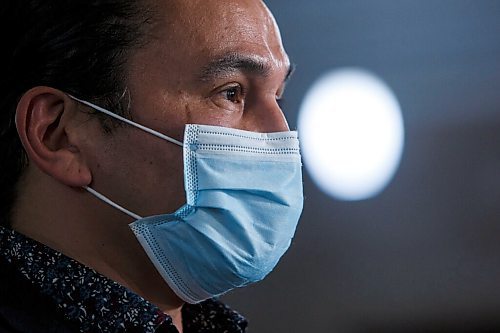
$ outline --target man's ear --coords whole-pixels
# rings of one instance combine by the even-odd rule
[[[35,164],[39,169],[65,185],[79,187],[90,185],[92,178],[90,170],[80,150],[79,143],[79,137],[75,130],[79,126],[75,126],[75,115],[79,112],[76,103],[63,92],[53,88],[40,86],[31,89],[22,96],[17,106],[16,115],[16,125],[19,136],[31,163]]]

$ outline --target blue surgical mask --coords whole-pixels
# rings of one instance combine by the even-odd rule
[[[261,280],[272,271],[291,243],[303,206],[301,162],[297,133],[291,131],[275,133],[257,133],[215,126],[199,125],[186,125],[183,143],[117,115],[88,102],[72,97],[77,101],[168,141],[182,146],[184,154],[184,179],[187,203],[174,213],[148,217],[142,217],[125,209],[91,188],[86,190],[136,219],[130,226],[140,243],[163,278],[179,297],[189,303],[196,303]]]

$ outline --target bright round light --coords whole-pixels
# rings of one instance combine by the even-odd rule
[[[388,185],[399,165],[404,145],[404,127],[399,103],[389,87],[377,77],[366,71],[358,69],[340,69],[332,72],[319,79],[308,92],[301,107],[298,124],[304,162],[313,180],[326,193],[342,200],[361,200],[375,196]]]

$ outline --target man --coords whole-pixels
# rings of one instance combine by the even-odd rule
[[[100,0],[13,0],[2,6],[3,73],[1,84],[2,218],[0,233],[0,332],[245,332],[246,320],[213,298],[233,289],[259,280],[271,271],[290,243],[303,204],[297,136],[289,129],[278,103],[292,69],[272,15],[260,0],[207,1],[203,0]]]

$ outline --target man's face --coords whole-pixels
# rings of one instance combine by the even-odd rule
[[[209,1],[205,0],[157,1],[161,19],[152,31],[151,42],[131,56],[128,66],[127,86],[131,94],[131,114],[134,121],[182,141],[185,124],[207,124],[261,132],[273,132],[289,130],[286,121],[277,102],[283,92],[285,79],[289,76],[290,64],[281,42],[278,29],[270,13],[260,0]],[[144,216],[173,212],[185,202],[183,175],[182,148],[131,127],[116,129],[112,136],[101,136],[105,147],[95,147],[93,159],[93,186],[130,210]]]

